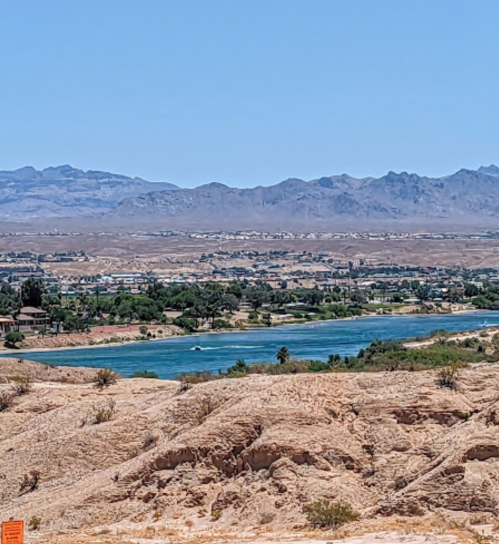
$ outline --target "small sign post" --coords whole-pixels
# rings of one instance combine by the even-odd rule
[[[24,521],[8,521],[1,524],[1,544],[24,544]]]

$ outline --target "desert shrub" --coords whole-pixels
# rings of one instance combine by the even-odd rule
[[[110,399],[106,405],[99,407],[96,411],[94,415],[94,424],[99,424],[103,423],[108,422],[112,419],[115,414],[116,405],[116,401],[114,399]]]
[[[244,375],[249,373],[249,367],[244,360],[245,359],[238,359],[235,364],[227,369],[228,374],[231,375]]]
[[[28,529],[32,531],[36,531],[40,529],[41,528],[42,520],[41,518],[36,516],[32,516],[29,521],[28,524]]]
[[[468,337],[470,338],[465,338],[461,343],[463,348],[476,348],[479,344],[480,346],[480,340],[476,337]]]
[[[27,375],[26,377],[20,376],[12,377],[12,381],[16,382],[12,385],[13,391],[14,396],[21,396],[30,393],[32,388],[32,380]]]
[[[22,482],[20,486],[20,496],[37,490],[39,485],[40,479],[40,474],[37,470],[29,471],[29,474],[25,474]]]
[[[116,383],[118,375],[112,370],[107,368],[103,368],[98,371],[96,376],[96,380],[95,382],[97,387],[107,387]]]
[[[152,432],[148,432],[146,436],[144,438],[142,442],[143,450],[147,450],[155,446],[159,439],[159,438],[158,434]]]
[[[200,399],[196,414],[196,417],[198,424],[202,424],[211,413],[217,409],[220,405],[210,396],[208,395],[201,399]]]
[[[232,325],[226,320],[222,319],[218,318],[220,319],[215,319],[213,323],[213,329],[228,329],[232,328]]]
[[[403,477],[399,477],[395,482],[394,485],[394,489],[398,491],[407,487],[408,483],[407,479]]]
[[[184,385],[185,384],[193,385],[210,381],[217,379],[215,375],[208,371],[201,371],[203,372],[189,373],[183,373],[179,375],[176,379],[181,381]]]
[[[345,502],[340,501],[336,502],[331,502],[327,500],[320,500],[309,504],[303,508],[303,512],[312,526],[317,527],[336,529],[342,525],[357,520],[358,516],[351,505]]]
[[[13,403],[14,397],[11,391],[6,390],[2,390],[1,392],[0,390],[0,412],[2,412],[8,409]]]
[[[430,338],[441,337],[443,337],[448,336],[448,332],[444,329],[436,329],[432,331],[431,331],[429,335]]]
[[[327,363],[317,360],[310,360],[308,363],[308,370],[311,372],[320,372],[329,371],[331,366]]]
[[[137,371],[130,377],[135,378],[142,378],[155,379],[159,379],[159,377],[156,372],[144,370],[142,371]]]
[[[223,511],[219,509],[216,509],[211,511],[211,519],[212,521],[216,521],[220,519],[222,517],[223,513]]]
[[[437,384],[441,387],[445,387],[453,390],[457,388],[457,383],[460,374],[461,366],[456,364],[451,364],[440,369],[437,374]]]

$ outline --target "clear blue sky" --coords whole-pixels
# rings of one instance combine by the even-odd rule
[[[215,181],[237,186],[268,185],[290,177],[311,178],[345,172],[358,176],[381,175],[390,170],[407,170],[429,175],[443,175],[464,167],[473,168],[499,160],[499,0],[12,0],[0,3],[0,169],[10,169],[29,164],[38,168],[67,163],[86,169],[101,169],[189,186]]]

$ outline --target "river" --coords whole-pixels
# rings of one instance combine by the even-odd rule
[[[19,356],[32,360],[57,365],[108,367],[126,377],[140,370],[154,371],[162,378],[172,378],[182,373],[208,370],[216,373],[232,365],[239,358],[243,358],[247,363],[275,361],[275,355],[280,347],[286,346],[294,357],[321,360],[326,360],[331,353],[338,353],[342,355],[356,355],[360,348],[367,346],[373,339],[399,339],[427,335],[436,328],[454,332],[476,329],[486,326],[499,326],[499,312],[487,312],[483,311],[448,315],[412,316],[387,316],[365,317],[357,319],[329,321],[225,333],[206,333],[162,340],[88,348],[19,352]],[[195,346],[200,346],[201,350],[194,350]]]

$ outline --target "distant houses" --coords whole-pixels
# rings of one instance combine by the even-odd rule
[[[32,307],[23,307],[15,318],[17,326],[17,330],[22,331],[28,331],[50,326],[51,322],[46,311]]]
[[[16,316],[0,316],[0,335],[4,335],[9,332],[13,331],[26,332],[35,331],[43,328],[47,328],[51,326],[51,320],[47,313],[43,310],[32,307],[23,307]]]

